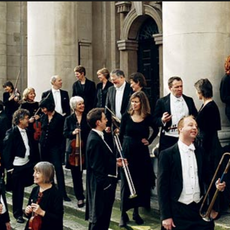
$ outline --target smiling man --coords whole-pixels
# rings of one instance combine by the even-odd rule
[[[206,160],[203,149],[195,145],[194,141],[198,133],[197,124],[193,116],[186,116],[181,119],[178,124],[179,140],[175,145],[162,151],[159,157],[159,163],[157,184],[158,192],[158,198],[160,210],[160,215],[162,223],[162,229],[171,230],[171,229],[180,230],[190,230],[194,229],[199,230],[214,230],[214,221],[207,222],[201,218],[199,211],[204,193],[204,183],[207,182],[208,176],[206,164]],[[225,182],[222,183],[219,180],[215,183],[224,187]]]

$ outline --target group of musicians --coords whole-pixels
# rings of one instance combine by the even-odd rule
[[[25,89],[22,96],[10,81],[4,84],[3,104],[8,118],[12,118],[13,126],[9,125],[1,145],[2,163],[1,167],[6,169],[8,190],[13,190],[13,214],[18,223],[24,223],[23,200],[24,188],[31,185],[36,181],[33,172],[34,165],[41,161],[51,162],[55,169],[58,189],[64,201],[70,201],[65,189],[65,183],[62,163],[66,162],[66,167],[70,169],[78,207],[83,208],[86,204],[86,218],[89,222],[89,230],[105,230],[109,228],[110,220],[117,182],[121,178],[121,217],[119,227],[128,228],[129,217],[127,211],[133,209],[133,220],[139,225],[145,223],[139,213],[139,207],[150,208],[151,189],[155,187],[156,178],[151,161],[148,147],[157,136],[160,128],[159,154],[158,158],[159,162],[157,182],[158,195],[162,224],[162,229],[214,229],[214,221],[206,222],[199,213],[199,208],[202,202],[202,198],[210,181],[210,174],[205,165],[216,167],[211,158],[207,156],[203,146],[204,136],[199,137],[199,143],[196,142],[198,134],[197,116],[206,108],[208,103],[213,102],[211,93],[201,109],[197,112],[193,99],[183,94],[183,80],[179,77],[171,77],[168,82],[170,93],[165,97],[158,99],[154,108],[145,89],[146,83],[144,76],[140,73],[132,73],[130,83],[126,81],[124,72],[118,69],[110,72],[105,68],[99,69],[97,73],[100,83],[96,84],[85,77],[86,71],[83,66],[76,66],[74,70],[77,80],[73,85],[73,93],[70,99],[67,91],[61,89],[62,85],[62,78],[57,75],[50,77],[51,89],[43,93],[41,102],[35,102],[36,93],[34,87]],[[212,190],[225,191],[226,183],[219,179],[217,175]],[[85,195],[82,177],[85,168],[87,173],[86,180],[86,190]],[[217,209],[210,213],[210,218],[215,219],[220,211],[217,204]],[[198,94],[205,93],[197,86],[198,82],[195,86]],[[5,229],[9,230],[9,220],[6,219]],[[52,214],[52,209],[46,205],[47,212]],[[4,199],[4,191],[0,196]],[[5,209],[7,213],[7,205],[5,201]],[[37,203],[36,208],[40,207]]]

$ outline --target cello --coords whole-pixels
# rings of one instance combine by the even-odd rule
[[[32,211],[32,215],[29,221],[29,227],[27,227],[31,230],[40,230],[42,225],[42,218],[41,216],[36,214],[33,212]],[[36,204],[39,204],[43,195],[43,193],[41,192],[38,193],[38,198]]]
[[[81,133],[80,128],[77,134],[76,132],[76,138],[71,141],[71,148],[72,150],[70,156],[69,154],[69,159],[68,159],[71,166],[80,166],[80,171],[82,171],[82,167],[84,163],[84,155],[82,153],[82,143],[83,145],[81,138]]]

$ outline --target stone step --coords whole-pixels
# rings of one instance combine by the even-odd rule
[[[71,202],[64,202],[64,230],[86,230],[88,227],[88,222],[84,220],[85,212],[85,207],[81,208],[77,208],[77,201],[74,194],[71,175],[69,170],[64,169],[65,175],[66,190],[68,195],[71,199]],[[131,221],[127,224],[130,226],[130,229],[137,230],[156,230],[160,229],[159,207],[158,205],[156,192],[157,191],[153,190],[151,200],[151,208],[148,212],[144,209],[140,209],[140,214],[143,218],[145,222],[142,226],[137,226],[132,219],[132,210],[127,212]],[[116,197],[113,208],[110,225],[110,230],[119,230],[120,210],[119,208],[120,204],[120,183],[118,182],[116,193]],[[12,200],[11,193],[7,191],[7,200],[11,217],[11,223],[14,230],[24,230],[25,224],[21,224],[17,223],[15,219],[12,216]],[[215,230],[221,230],[230,229],[230,212],[226,215],[225,215],[215,222],[216,224]],[[25,189],[24,205],[23,208],[26,207],[30,193],[33,187],[34,186],[30,186]],[[85,182],[85,173],[83,173],[83,179]]]

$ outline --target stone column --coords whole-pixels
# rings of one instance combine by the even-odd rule
[[[78,54],[77,49],[77,43],[75,40],[76,29],[75,28],[74,18],[75,2],[28,2],[28,86],[35,88],[37,95],[36,100],[40,101],[42,92],[51,88],[50,79],[52,75],[60,75],[63,80],[63,89],[69,91],[70,95],[72,92],[72,85],[75,79],[73,70],[77,63]]]
[[[163,2],[163,26],[164,30],[163,37],[163,73],[164,95],[168,92],[167,82],[169,77],[176,75],[182,77],[184,84],[184,93],[187,95],[192,96],[198,109],[201,107],[201,100],[199,102],[195,93],[194,83],[201,78],[207,78],[212,82],[214,94],[214,99],[218,106],[221,114],[222,124],[222,131],[218,134],[224,146],[230,136],[230,131],[229,124],[225,115],[224,110],[225,105],[220,100],[219,91],[219,87],[221,79],[224,74],[224,58],[230,54],[230,2]]]
[[[3,1],[4,2],[0,2],[0,87],[2,88],[2,86],[4,83],[6,79],[6,5],[7,3]],[[0,90],[3,91],[2,89]],[[2,96],[2,93],[1,94]]]

